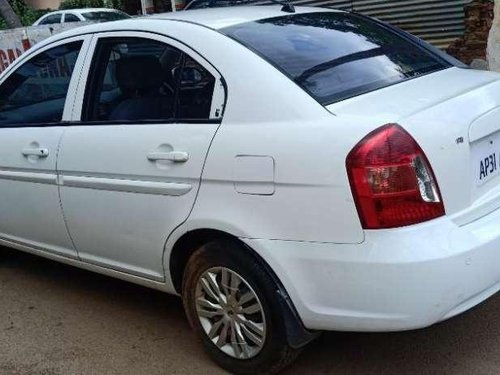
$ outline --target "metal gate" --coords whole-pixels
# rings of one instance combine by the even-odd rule
[[[456,39],[462,36],[464,32],[464,7],[470,0],[397,0],[390,1],[371,0],[355,0],[353,3],[353,10],[362,13],[373,16],[397,26],[430,42],[439,47],[444,48]]]
[[[454,40],[462,36],[464,31],[464,6],[472,0],[291,0],[295,5],[328,7],[358,12],[393,24],[441,48],[445,48]]]

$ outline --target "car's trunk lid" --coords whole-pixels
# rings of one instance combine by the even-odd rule
[[[327,109],[340,118],[359,118],[366,130],[371,130],[388,123],[397,123],[404,127],[418,142],[429,159],[437,179],[447,214],[451,216],[461,225],[468,223],[500,207],[500,75],[490,72],[454,68],[450,68],[328,106]],[[366,124],[367,117],[371,125]]]

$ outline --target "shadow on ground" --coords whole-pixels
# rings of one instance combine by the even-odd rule
[[[205,356],[185,319],[179,298],[145,288],[18,252],[0,249],[3,253],[0,263],[0,372],[6,374],[197,374],[218,374],[222,372]],[[287,374],[487,374],[500,373],[500,297],[495,297],[469,313],[425,330],[401,333],[377,334],[327,333],[307,348]]]

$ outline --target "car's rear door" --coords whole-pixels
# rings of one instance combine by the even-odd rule
[[[171,232],[186,220],[195,201],[207,152],[221,121],[225,93],[219,73],[199,55],[182,44],[161,35],[137,32],[113,32],[94,36],[93,42],[94,54],[88,58],[89,71],[82,74],[73,117],[73,122],[64,134],[59,155],[58,170],[62,180],[61,199],[69,231],[82,260],[95,264],[153,279],[164,279],[162,256],[166,240]]]
[[[0,80],[0,240],[16,245],[24,245],[75,258],[77,255],[66,229],[59,198],[56,169],[57,155],[60,141],[65,129],[65,121],[70,119],[72,98],[78,82],[77,78],[82,68],[85,53],[90,43],[91,37],[78,37],[64,40],[46,47],[29,55],[7,71]]]

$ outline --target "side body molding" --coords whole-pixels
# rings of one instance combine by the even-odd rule
[[[72,176],[68,176],[62,175],[60,179],[61,185],[64,186],[102,190],[126,192],[134,193],[179,196],[185,195],[191,191],[192,185],[184,183],[159,182],[121,179],[102,178],[96,177]]]

